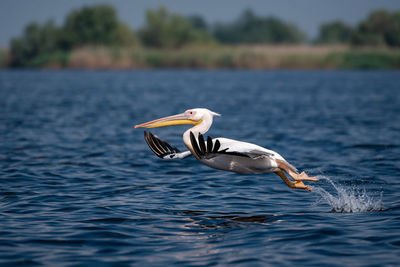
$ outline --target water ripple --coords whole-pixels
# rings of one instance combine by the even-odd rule
[[[400,130],[395,122],[400,113],[399,72],[311,71],[124,71],[3,71],[0,76],[0,265],[92,266],[206,266],[225,265],[332,266],[399,265],[400,199],[400,165],[398,159],[400,151]],[[315,191],[309,192],[289,189],[275,174],[242,175],[215,170],[199,164],[194,158],[174,161],[162,161],[152,154],[143,139],[143,132],[132,128],[135,124],[182,111],[192,107],[206,107],[224,115],[215,119],[209,134],[213,137],[223,136],[256,143],[278,152],[299,169],[322,178],[318,183],[309,183]],[[181,150],[183,126],[150,130]]]

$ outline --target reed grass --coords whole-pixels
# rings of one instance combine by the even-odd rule
[[[140,47],[81,47],[68,52],[59,52],[47,55],[42,55],[32,62],[33,67],[54,68],[97,69],[138,69],[161,68],[218,69],[400,69],[400,49],[375,48],[359,49],[343,46],[308,46],[304,45],[282,46],[231,46],[211,45],[209,46],[192,46],[174,50],[164,49],[152,49]],[[0,54],[0,66],[7,67],[6,59],[9,54],[3,50]]]
[[[0,68],[4,68],[8,66],[9,62],[9,54],[7,50],[8,49],[0,48]]]

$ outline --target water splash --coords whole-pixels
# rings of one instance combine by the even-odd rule
[[[336,192],[332,194],[321,187],[312,187],[313,191],[319,194],[322,200],[326,201],[330,206],[332,208],[332,212],[346,213],[359,212],[383,211],[382,194],[381,192],[379,199],[377,199],[367,194],[366,190],[357,188],[346,188],[340,185],[336,184],[329,178],[325,176],[319,176],[319,180],[323,179],[328,181],[335,191]]]

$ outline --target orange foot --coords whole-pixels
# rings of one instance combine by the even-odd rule
[[[299,189],[303,189],[308,191],[312,191],[311,187],[306,185],[301,181],[294,181],[293,184],[293,188]]]
[[[309,177],[303,170],[303,172],[297,175],[296,180],[299,181],[314,181],[314,182],[318,181],[318,178],[314,177]]]

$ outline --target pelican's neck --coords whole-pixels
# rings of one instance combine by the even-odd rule
[[[185,145],[189,150],[193,152],[191,143],[190,138],[190,132],[192,132],[197,139],[199,132],[200,134],[204,134],[208,131],[212,124],[213,120],[213,116],[208,114],[207,115],[203,117],[201,123],[196,125],[193,127],[185,131],[183,135],[183,140]]]

